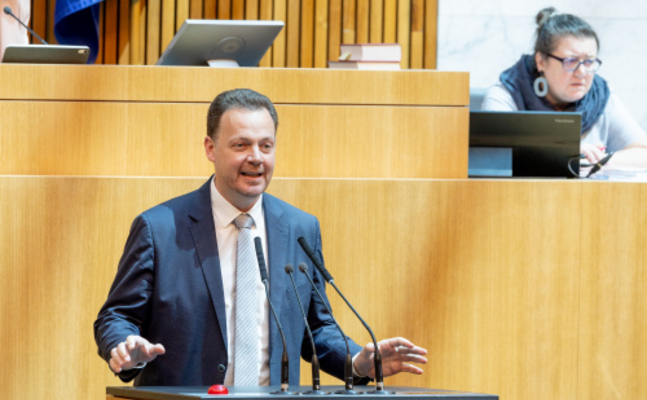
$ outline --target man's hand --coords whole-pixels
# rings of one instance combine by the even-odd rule
[[[382,363],[383,375],[386,376],[394,375],[401,372],[406,372],[420,375],[424,371],[411,363],[427,364],[427,359],[423,356],[427,354],[427,350],[423,348],[416,346],[405,338],[398,337],[396,338],[386,339],[378,342]],[[354,364],[354,369],[358,375],[375,378],[374,357],[374,347],[373,343],[368,343],[362,351],[355,357]]]
[[[111,357],[109,364],[111,369],[116,373],[131,369],[141,363],[146,363],[154,360],[157,356],[165,353],[164,347],[160,344],[152,344],[142,337],[132,335],[127,337],[126,341],[119,343],[117,347],[113,348],[110,353]]]

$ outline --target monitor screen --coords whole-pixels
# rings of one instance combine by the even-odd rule
[[[581,131],[581,114],[573,112],[544,112],[522,111],[506,112],[484,111],[470,111],[469,141],[470,153],[468,174],[472,177],[498,177],[502,176],[521,177],[575,177],[573,173],[579,174],[579,162]],[[572,173],[569,169],[569,161],[571,166]]]
[[[283,27],[285,22],[280,21],[258,20],[195,20],[187,19],[182,25],[158,61],[156,65],[177,66],[208,66],[209,60],[234,60],[241,66],[257,66],[261,59]]]

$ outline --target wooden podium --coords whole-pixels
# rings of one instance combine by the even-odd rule
[[[203,400],[212,399],[260,400],[265,399],[270,400],[274,399],[281,400],[294,399],[295,395],[301,399],[320,399],[324,400],[348,398],[370,400],[386,399],[393,400],[499,400],[499,396],[493,395],[456,391],[409,387],[400,387],[386,388],[391,394],[375,394],[370,392],[376,388],[369,386],[364,387],[356,386],[357,395],[341,395],[334,392],[345,388],[341,386],[332,386],[322,387],[322,391],[328,393],[316,395],[308,394],[312,387],[303,386],[290,389],[291,394],[277,394],[278,387],[231,388],[228,395],[211,395],[207,394],[208,387],[142,387],[138,388],[126,387],[108,387],[106,391],[108,400],[128,399],[137,400]]]

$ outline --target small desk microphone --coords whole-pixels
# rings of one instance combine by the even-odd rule
[[[9,6],[5,6],[3,10],[5,14],[9,15],[12,17],[17,21],[24,27],[34,36],[40,40],[43,44],[48,45],[48,43],[43,40],[39,35],[25,24],[13,13],[11,8]]]

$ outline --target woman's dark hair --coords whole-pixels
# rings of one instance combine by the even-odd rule
[[[243,109],[252,111],[256,111],[262,109],[266,109],[269,113],[274,123],[275,132],[278,126],[278,118],[277,113],[273,104],[267,97],[250,89],[236,89],[220,93],[213,101],[209,109],[207,119],[207,134],[214,140],[216,140],[221,118],[224,113],[231,109]]]
[[[550,54],[555,50],[558,40],[565,36],[573,36],[579,38],[594,38],[599,51],[600,46],[598,36],[590,25],[582,19],[576,16],[569,14],[559,14],[553,6],[540,10],[536,17],[537,29],[536,34],[535,53]]]

